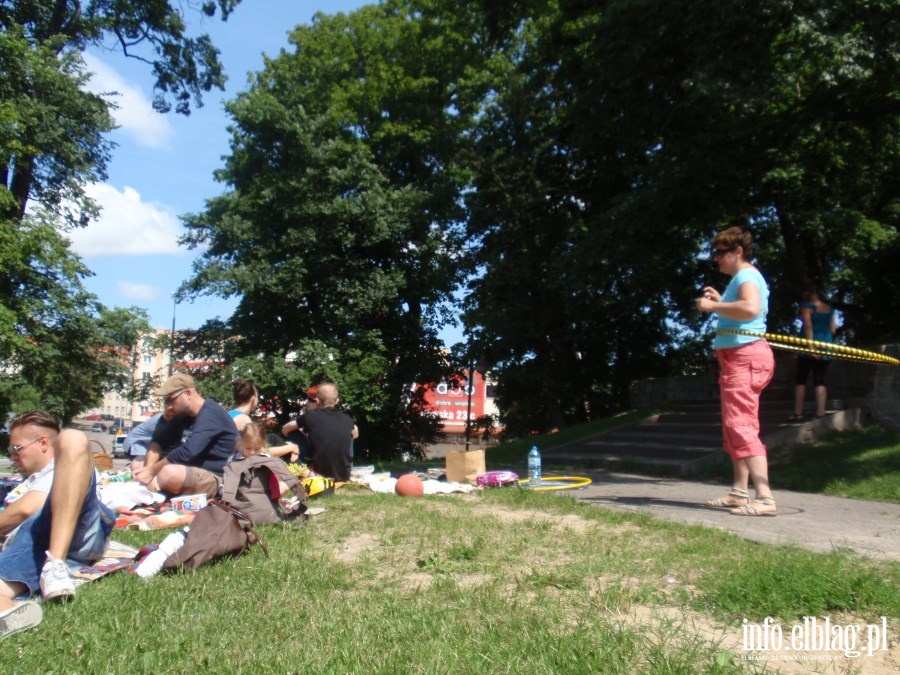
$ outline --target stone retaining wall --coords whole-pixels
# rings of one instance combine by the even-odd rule
[[[841,401],[847,407],[863,409],[866,418],[893,429],[900,430],[900,367],[834,359],[829,368],[827,380],[829,400]],[[652,407],[671,402],[718,399],[717,367],[712,360],[708,372],[696,375],[650,378],[633,382],[629,391],[631,407]],[[776,372],[772,382],[766,391],[766,397],[792,399],[797,356],[784,350],[775,350]],[[887,345],[872,349],[900,359],[900,345]],[[811,400],[812,393],[807,391],[807,399]]]

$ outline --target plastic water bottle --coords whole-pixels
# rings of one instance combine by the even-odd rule
[[[139,577],[146,579],[152,577],[160,571],[167,558],[181,548],[184,544],[187,532],[190,528],[185,528],[169,535],[160,543],[157,549],[146,556],[136,569],[135,572]]]
[[[537,446],[533,445],[530,450],[528,456],[528,487],[539,487],[542,481],[541,466],[541,457]]]

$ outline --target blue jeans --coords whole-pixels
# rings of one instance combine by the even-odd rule
[[[39,579],[49,545],[52,516],[50,495],[41,510],[23,522],[16,531],[14,537],[0,553],[0,579],[8,583],[17,582],[27,586],[31,594],[39,593]],[[96,474],[92,473],[89,488],[80,513],[68,554],[68,560],[87,565],[102,557],[106,550],[109,536],[115,524],[115,514],[96,497]]]

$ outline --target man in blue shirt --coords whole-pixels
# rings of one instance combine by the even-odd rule
[[[221,483],[223,468],[235,453],[237,438],[236,426],[223,407],[213,400],[200,397],[191,375],[177,374],[170,377],[153,395],[164,397],[164,411],[174,419],[155,432],[148,447],[146,466],[133,473],[136,480],[172,495],[204,493],[211,498],[217,497]],[[162,448],[173,447],[165,458],[160,459]]]

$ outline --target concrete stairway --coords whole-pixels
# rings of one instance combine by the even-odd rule
[[[639,423],[542,452],[543,463],[552,471],[567,466],[624,470],[661,475],[690,475],[707,463],[719,461],[723,458],[720,409],[718,400],[680,402],[669,411],[646,418]],[[787,422],[793,403],[783,398],[764,398],[760,404],[761,437],[770,450],[800,442],[808,442],[830,429],[855,427],[859,421],[860,410],[839,410],[841,402],[832,402],[835,408],[820,420],[809,414],[802,423]]]

